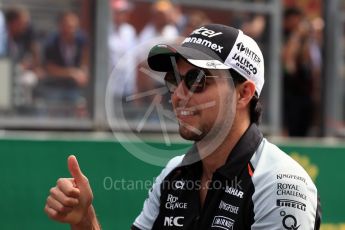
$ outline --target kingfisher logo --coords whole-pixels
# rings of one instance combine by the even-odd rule
[[[212,223],[212,228],[219,228],[227,230],[233,230],[234,220],[231,219],[227,217],[221,216],[215,216]]]
[[[241,52],[244,52],[245,55],[250,58],[250,59],[258,64],[262,61],[261,60],[259,56],[253,51],[247,47],[241,42],[236,45],[238,50]]]

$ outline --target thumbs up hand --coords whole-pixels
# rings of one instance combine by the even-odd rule
[[[44,209],[46,213],[51,219],[64,223],[68,223],[72,225],[75,225],[79,223],[88,215],[88,211],[91,206],[93,198],[93,194],[87,178],[84,175],[80,169],[76,157],[72,155],[68,157],[68,168],[72,177],[73,178],[62,178],[58,179],[56,186],[50,189],[50,195],[48,196],[46,204]]]

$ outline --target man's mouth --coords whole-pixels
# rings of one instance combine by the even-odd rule
[[[176,115],[179,117],[191,116],[195,115],[195,110],[183,108],[177,108],[175,111]]]

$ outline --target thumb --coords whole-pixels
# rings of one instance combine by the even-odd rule
[[[68,158],[68,168],[71,175],[75,180],[76,185],[78,186],[80,184],[85,183],[83,182],[87,181],[86,177],[84,176],[80,168],[77,160],[75,156],[74,155],[70,155]]]

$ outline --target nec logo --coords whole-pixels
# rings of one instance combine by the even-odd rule
[[[164,226],[173,227],[171,226],[179,227],[183,227],[183,224],[181,222],[183,221],[184,217],[180,216],[181,217],[174,217],[170,216],[172,217],[165,217],[164,222]]]
[[[220,32],[216,33],[215,31],[207,29],[208,28],[202,27],[200,28],[199,28],[193,31],[192,34],[199,34],[210,38],[213,37],[223,34],[224,33]]]

